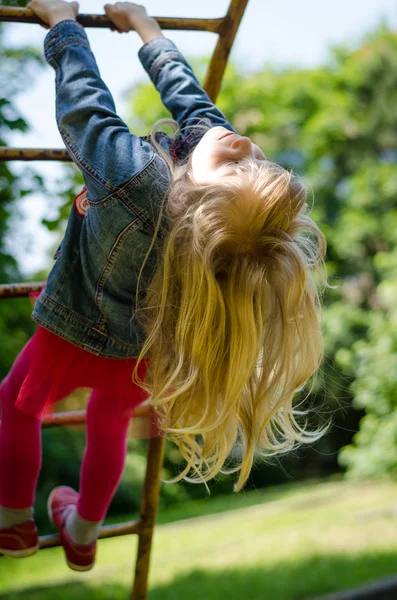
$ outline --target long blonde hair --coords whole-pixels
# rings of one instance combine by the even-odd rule
[[[294,396],[317,370],[323,360],[323,340],[319,317],[320,300],[314,272],[322,283],[326,283],[323,268],[326,243],[323,234],[307,213],[307,190],[299,178],[273,162],[246,159],[236,166],[236,173],[212,185],[198,186],[192,182],[189,164],[175,167],[154,138],[162,121],[152,128],[152,140],[170,167],[173,179],[160,214],[166,209],[170,226],[142,307],[134,314],[145,330],[146,338],[133,374],[133,381],[147,391],[162,430],[178,447],[187,464],[181,473],[167,483],[185,480],[194,483],[206,482],[220,473],[240,472],[234,491],[240,491],[248,478],[256,452],[263,457],[291,450],[296,443],[312,443],[323,435],[329,425],[309,433],[295,418],[309,413],[292,407]],[[241,446],[241,462],[227,471],[222,468],[237,443]],[[137,377],[138,364],[148,355],[148,366],[145,382]],[[190,470],[196,477],[186,477]]]

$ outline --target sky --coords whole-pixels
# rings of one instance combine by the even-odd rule
[[[322,63],[327,59],[329,46],[345,42],[354,46],[366,32],[373,30],[383,19],[397,31],[397,0],[276,0],[250,0],[231,51],[230,60],[248,71],[255,70],[268,63],[278,67],[288,64],[311,67]],[[136,55],[142,43],[135,32],[121,34],[104,29],[87,28],[87,34],[102,77],[113,95],[118,112],[123,119],[126,115],[125,94],[136,81],[150,81]],[[47,64],[42,74],[35,79],[33,87],[17,97],[16,106],[32,127],[30,132],[23,134],[16,132],[8,136],[8,146],[25,147],[64,148],[55,121],[55,95],[54,70]],[[9,246],[17,257],[23,274],[28,277],[49,263],[49,252],[54,244],[54,234],[50,234],[40,223],[41,218],[55,216],[49,200],[37,195],[31,195],[18,203],[22,219],[18,217],[8,241]],[[151,16],[212,17],[224,16],[230,0],[203,0],[198,1],[174,0],[139,0]],[[184,55],[188,57],[212,55],[217,39],[215,33],[166,31],[165,35],[173,40]],[[6,23],[3,28],[6,42],[13,46],[32,44],[42,49],[47,30],[36,24],[22,24]],[[62,175],[61,164],[54,162],[30,163],[44,176],[49,185]],[[103,3],[97,0],[80,0],[80,13],[104,14]],[[23,162],[10,163],[13,171],[19,174],[26,168]]]

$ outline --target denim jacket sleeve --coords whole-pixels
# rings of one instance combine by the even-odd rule
[[[99,200],[105,197],[140,173],[154,159],[154,151],[152,146],[131,133],[125,123],[117,114],[111,93],[101,78],[100,73],[83,27],[74,20],[65,20],[54,26],[46,35],[44,47],[46,61],[56,70],[56,120],[62,138],[72,158],[82,172],[87,190],[87,198],[92,201]]]
[[[167,38],[156,38],[143,45],[139,51],[138,55],[144,68],[160,94],[163,103],[180,126],[188,126],[196,124],[202,119],[208,119],[212,127],[221,125],[235,133],[235,130],[222,113],[213,103],[198,81],[192,69],[172,41]]]

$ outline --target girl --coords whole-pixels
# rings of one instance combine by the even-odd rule
[[[187,62],[142,6],[126,2],[105,5],[105,11],[119,33],[135,29],[144,42],[138,56],[174,119],[175,131],[172,138],[153,127],[150,138],[135,137],[116,113],[112,97],[101,78],[84,29],[76,20],[79,4],[56,0],[34,0],[28,5],[50,30],[45,38],[45,57],[56,73],[56,119],[64,143],[84,176],[85,188],[75,201],[56,261],[32,314],[39,329],[22,351],[1,387],[2,419],[0,434],[0,552],[13,556],[28,556],[38,549],[37,531],[33,518],[34,493],[41,462],[40,437],[41,417],[54,403],[80,386],[94,388],[87,407],[87,443],[81,471],[79,492],[64,486],[54,489],[48,501],[49,515],[60,535],[70,568],[87,571],[94,564],[97,535],[122,473],[126,451],[126,433],[134,408],[149,396],[162,431],[177,444],[188,465],[174,481],[206,482],[219,472],[238,441],[242,460],[228,472],[241,471],[234,491],[240,491],[249,476],[255,450],[262,455],[290,450],[296,442],[314,442],[325,430],[308,433],[294,417],[307,413],[292,408],[294,395],[321,365],[323,345],[318,313],[319,298],[312,271],[320,273],[325,251],[324,236],[307,214],[306,189],[298,178],[270,161],[250,138],[239,136],[202,89]]]

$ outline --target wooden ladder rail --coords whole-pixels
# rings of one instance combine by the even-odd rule
[[[160,436],[148,440],[146,470],[140,508],[140,518],[134,521],[101,527],[99,539],[129,534],[138,534],[138,548],[135,566],[135,576],[130,598],[134,600],[147,600],[147,595],[151,548],[159,497],[161,468],[163,462],[165,438]],[[214,103],[218,95],[230,52],[242,18],[249,0],[231,0],[227,13],[223,18],[211,19],[172,18],[154,17],[163,30],[185,30],[208,31],[218,34],[218,40],[208,68],[203,87]],[[0,146],[0,161],[49,161],[72,162],[68,152],[62,149],[6,148]],[[29,283],[6,284],[0,285],[0,300],[5,299],[26,297],[31,293],[40,291],[45,282],[27,282]],[[42,427],[46,428],[84,424],[86,419],[86,410],[54,413],[52,421],[43,421]],[[0,22],[41,23],[41,21],[26,8],[0,7]],[[105,15],[81,14],[76,17],[78,22],[85,27],[93,27],[110,28],[111,22]],[[39,537],[40,549],[59,546],[60,540],[57,534]],[[151,406],[138,406],[133,416],[138,417],[154,418]]]

